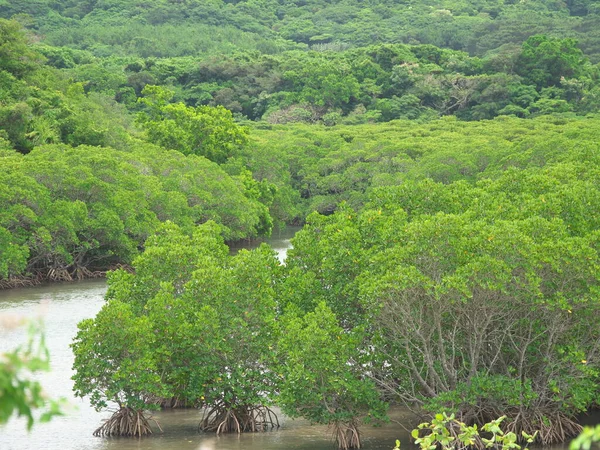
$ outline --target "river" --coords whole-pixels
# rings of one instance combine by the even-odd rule
[[[294,450],[336,450],[326,427],[313,426],[302,420],[287,420],[281,416],[282,427],[276,431],[251,434],[216,436],[212,434],[198,434],[197,429],[200,413],[196,410],[174,410],[160,411],[154,414],[165,431],[143,439],[93,437],[92,433],[109,414],[105,412],[96,412],[85,399],[75,398],[72,393],[72,370],[73,358],[69,345],[76,332],[78,321],[94,316],[102,306],[106,285],[105,280],[90,280],[81,282],[48,284],[41,286],[0,291],[0,314],[30,318],[42,317],[45,324],[46,341],[51,355],[51,371],[37,376],[46,390],[52,398],[64,397],[69,403],[64,416],[54,418],[51,422],[35,425],[31,432],[27,433],[24,420],[12,418],[6,426],[0,428],[0,450],[134,450],[160,449],[165,450]],[[396,422],[379,428],[363,427],[364,450],[392,449],[396,437],[408,443],[408,435]],[[0,354],[26,342],[27,334],[23,327],[12,329],[5,329],[0,326]],[[290,239],[297,229],[289,228],[265,240],[275,249],[282,261],[290,245]],[[404,415],[397,410],[393,419],[402,420]],[[252,248],[255,243],[237,247]]]

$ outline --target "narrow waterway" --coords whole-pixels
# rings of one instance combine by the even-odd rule
[[[49,423],[36,425],[30,433],[26,431],[25,420],[13,419],[5,426],[0,428],[0,450],[106,450],[129,449],[144,450],[148,449],[175,450],[277,450],[281,449],[316,450],[331,450],[335,448],[326,427],[312,426],[305,421],[282,419],[282,427],[277,431],[255,434],[229,435],[218,437],[212,434],[198,434],[199,411],[195,410],[174,410],[156,412],[155,416],[165,431],[144,439],[110,438],[92,437],[92,432],[109,414],[105,412],[96,412],[85,399],[73,398],[71,382],[73,358],[69,345],[77,330],[77,323],[86,318],[93,317],[102,306],[107,284],[102,280],[90,280],[85,282],[51,284],[29,288],[0,291],[0,314],[31,319],[41,317],[45,324],[46,341],[51,355],[51,372],[42,374],[38,377],[48,394],[54,398],[65,397],[69,405],[65,416],[55,418]],[[364,450],[391,449],[396,437],[408,442],[408,436],[397,423],[392,423],[379,428],[364,427]],[[5,329],[0,324],[0,354],[27,342],[27,334],[24,328]],[[290,239],[297,229],[292,228],[283,231],[266,240],[276,251],[282,261],[290,245]],[[401,412],[396,412],[393,418],[399,421],[407,421]],[[253,248],[256,242],[235,248]]]

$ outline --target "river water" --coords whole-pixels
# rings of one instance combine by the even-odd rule
[[[105,280],[89,280],[83,282],[51,284],[29,288],[0,291],[0,314],[4,316],[15,316],[31,319],[41,317],[45,324],[46,341],[51,355],[51,371],[37,376],[47,392],[53,398],[64,397],[68,402],[66,414],[45,424],[36,424],[31,432],[27,432],[24,420],[12,418],[6,426],[0,426],[0,450],[118,450],[148,450],[152,449],[171,450],[294,450],[336,450],[326,427],[312,426],[304,420],[289,420],[281,416],[282,427],[276,431],[252,434],[216,436],[212,434],[198,434],[197,429],[200,413],[196,410],[168,410],[154,413],[165,432],[141,439],[92,437],[92,433],[109,414],[105,412],[96,412],[85,399],[73,398],[71,378],[73,358],[69,345],[76,332],[78,321],[95,316],[102,306],[106,285]],[[379,428],[363,427],[364,450],[392,449],[396,438],[408,443],[408,434],[395,422]],[[0,325],[0,354],[25,343],[28,335],[23,327],[9,329]],[[290,245],[290,239],[297,229],[289,228],[266,240],[278,253],[282,261]],[[393,419],[405,421],[404,413],[395,412]],[[255,243],[242,246],[246,248],[254,247]]]

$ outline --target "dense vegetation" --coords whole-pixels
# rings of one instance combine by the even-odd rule
[[[214,52],[224,53],[236,49],[254,49],[266,53],[275,53],[286,48],[327,47],[327,43],[342,46],[364,46],[380,43],[430,44],[481,55],[507,44],[519,44],[533,34],[549,33],[557,37],[572,37],[581,40],[586,52],[595,57],[599,54],[598,5],[594,0],[572,0],[565,2],[538,0],[523,2],[490,0],[474,1],[445,0],[407,1],[399,2],[384,0],[330,2],[323,0],[282,1],[270,0],[213,1],[190,0],[57,0],[11,0],[0,3],[0,14],[5,17],[28,13],[28,25],[53,45],[89,50],[98,56],[135,54],[145,57],[183,56]]]
[[[428,178],[438,183],[447,184],[463,180],[472,183],[483,177],[496,176],[509,166],[524,167],[539,165],[550,159],[577,159],[571,152],[597,148],[598,120],[594,117],[574,120],[549,116],[544,116],[531,120],[503,117],[490,121],[464,122],[448,117],[425,124],[416,124],[410,121],[393,121],[385,124],[327,127],[301,124],[268,126],[253,130],[251,145],[243,153],[250,169],[257,179],[276,185],[277,191],[271,212],[284,220],[300,220],[314,210],[324,214],[331,214],[342,200],[358,211],[367,203],[369,194],[374,188],[397,185]]]
[[[180,152],[168,152],[152,146],[141,146],[130,151],[122,151],[80,145],[77,149],[56,145],[37,148],[26,156],[8,154],[3,156],[2,175],[2,235],[4,240],[1,277],[5,279],[24,272],[55,280],[87,277],[91,271],[130,262],[144,242],[162,220],[171,220],[190,230],[198,223],[213,219],[226,226],[224,236],[231,239],[256,236],[267,224],[261,223],[262,218],[268,216],[266,207],[248,196],[243,184],[228,177],[217,165],[202,158],[184,157]]]
[[[403,118],[424,120],[451,114],[466,120],[490,119],[499,115],[527,116],[569,112],[580,114],[596,111],[600,104],[598,78],[600,11],[593,1],[461,2],[443,1],[394,3],[385,1],[332,3],[312,0],[300,2],[238,2],[154,1],[78,2],[38,0],[0,5],[0,16],[14,17],[22,23],[35,40],[44,39],[38,50],[67,79],[82,83],[86,94],[102,95],[104,105],[111,99],[135,112],[142,106],[136,101],[146,84],[167,86],[175,92],[175,99],[189,106],[222,105],[241,117],[278,123],[294,122],[361,123]]]
[[[77,391],[101,405],[112,399],[127,407],[142,408],[173,398],[216,411],[214,429],[232,428],[228,421],[264,425],[264,421],[248,414],[278,403],[287,414],[333,425],[340,447],[357,447],[359,419],[383,418],[384,406],[380,399],[399,400],[430,412],[445,411],[455,413],[466,423],[484,423],[506,414],[505,431],[535,433],[542,443],[561,441],[581,430],[574,416],[598,402],[598,366],[594,358],[600,342],[598,291],[600,276],[598,216],[589,212],[600,208],[598,143],[565,139],[559,148],[558,141],[507,152],[473,180],[463,179],[442,183],[424,177],[406,178],[401,185],[374,187],[360,212],[344,204],[332,215],[311,214],[305,227],[295,238],[285,266],[280,266],[266,247],[228,257],[214,225],[203,225],[191,239],[171,224],[146,243],[146,252],[134,261],[135,275],[121,270],[110,275],[108,301],[97,318],[82,323],[74,344]],[[128,377],[132,373],[144,373],[144,377]]]
[[[149,105],[140,125],[150,128],[149,138],[164,146],[160,147],[138,138],[136,132],[128,129],[130,120],[111,99],[85,95],[80,84],[68,85],[53,70],[39,63],[40,54],[26,47],[22,33],[14,22],[2,21],[1,25],[6,38],[0,53],[3,59],[3,101],[0,111],[3,127],[0,136],[0,176],[2,183],[0,221],[0,284],[13,285],[21,281],[20,275],[42,279],[61,280],[85,277],[119,264],[128,264],[160,222],[171,220],[189,231],[198,223],[213,220],[223,225],[223,236],[229,240],[255,237],[270,232],[272,221],[268,211],[270,186],[256,182],[244,168],[233,168],[230,175],[201,154],[185,156],[181,151],[167,151],[188,140],[191,147],[200,145],[208,158],[220,161],[233,155],[246,138],[246,130],[233,122],[230,113],[222,108],[174,108],[160,103],[160,92],[145,99]],[[193,130],[186,130],[182,124],[193,124]]]
[[[386,420],[386,403],[399,402],[433,416],[441,411],[468,425],[483,424],[504,415],[502,436],[533,435],[542,443],[559,442],[579,432],[576,415],[598,405],[600,221],[600,119],[600,9],[592,0],[464,1],[322,1],[70,0],[0,1],[0,138],[0,286],[8,287],[38,279],[67,280],[109,273],[107,302],[96,317],[82,322],[74,342],[76,395],[88,396],[97,409],[115,401],[119,411],[95,433],[99,435],[142,435],[152,431],[143,410],[181,405],[205,408],[199,426],[206,431],[260,431],[279,424],[270,407],[277,405],[289,416],[331,425],[340,448],[360,446],[360,423]],[[286,223],[304,225],[284,266],[267,246],[230,256],[224,242],[261,236]]]
[[[228,58],[214,57],[198,62],[197,58],[170,58],[153,61],[138,59],[126,66],[127,82],[122,77],[120,91],[138,91],[140,82],[171,85],[179,98],[189,104],[223,105],[236,113],[253,120],[262,119],[272,123],[303,122],[321,122],[325,124],[375,122],[401,118],[425,120],[439,116],[453,114],[462,119],[471,120],[487,119],[500,115],[514,115],[525,117],[558,112],[575,112],[581,115],[598,109],[598,66],[591,64],[573,39],[552,38],[541,35],[529,38],[520,46],[484,57],[472,57],[464,52],[423,45],[383,44],[337,51],[289,51],[277,55],[237,54]],[[76,68],[68,71],[78,77]],[[90,85],[91,90],[102,88]]]

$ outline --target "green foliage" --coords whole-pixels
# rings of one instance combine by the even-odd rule
[[[0,218],[0,238],[4,244],[0,253],[0,276],[5,280],[17,275],[30,273],[53,279],[81,278],[119,263],[131,263],[148,236],[154,232],[160,222],[171,220],[191,233],[196,224],[214,220],[223,225],[222,231],[225,238],[233,240],[269,233],[272,223],[266,207],[249,186],[231,178],[216,165],[201,157],[183,155],[147,145],[136,144],[130,151],[84,146],[73,148],[62,145],[39,147],[23,158],[5,157],[0,176],[3,181],[0,198],[4,206]]]
[[[279,265],[273,251],[264,246],[251,252],[244,251],[235,256],[229,256],[218,226],[212,221],[197,228],[192,237],[185,234],[174,224],[166,223],[146,243],[146,251],[133,262],[134,274],[121,270],[112,273],[109,279],[108,301],[96,318],[83,321],[74,342],[76,395],[89,396],[94,407],[103,408],[109,401],[136,409],[160,404],[174,398],[185,404],[238,411],[258,405],[270,404],[275,375],[270,369],[275,307],[272,284]],[[143,372],[144,376],[131,376]]]
[[[0,130],[16,150],[26,154],[35,146],[52,143],[67,143],[73,145],[85,144],[124,147],[130,138],[127,133],[130,127],[124,109],[112,99],[104,94],[94,93],[87,95],[81,83],[67,84],[55,70],[43,64],[43,56],[34,48],[28,46],[23,34],[23,29],[17,22],[3,21],[2,25],[5,35],[3,62],[0,67],[0,84],[2,88],[0,99]]]
[[[131,118],[115,100],[136,112],[145,109],[137,118],[152,142],[187,153],[201,154],[220,163],[237,154],[247,138],[224,108],[253,120],[265,120],[272,123],[319,122],[330,126],[341,123],[362,123],[400,119],[426,121],[441,115],[453,114],[464,120],[490,119],[499,115],[529,116],[565,112],[583,114],[596,110],[597,68],[591,65],[573,40],[536,35],[529,38],[520,51],[511,47],[482,58],[470,56],[461,50],[439,48],[432,45],[380,44],[356,48],[342,47],[339,51],[295,50],[276,55],[248,51],[240,53],[224,50],[218,58],[204,54],[200,63],[190,55],[162,55],[158,61],[142,50],[129,57],[117,57],[111,52],[94,56],[91,52],[64,47],[65,42],[28,48],[27,58],[6,57],[7,65],[21,65],[27,60],[29,70],[3,74],[10,101],[0,103],[0,117],[13,147],[26,154],[36,145],[63,142],[73,145],[88,144],[121,148],[127,145],[128,134],[134,133]],[[61,69],[62,75],[77,83],[69,88],[49,66],[41,64],[42,54],[47,57],[49,65]],[[145,96],[138,100],[146,86],[171,92],[176,102],[170,103],[148,87]],[[10,35],[23,33],[16,21],[12,23]],[[134,46],[148,44],[152,39],[136,37]],[[102,22],[106,16],[90,14],[86,20]],[[21,37],[8,46],[22,45],[25,38]]]
[[[449,411],[491,410],[500,411],[536,409],[536,405],[551,401],[557,410],[572,414],[594,401],[593,387],[596,373],[576,361],[577,353],[591,347],[587,337],[596,333],[585,318],[596,307],[586,301],[595,291],[597,276],[588,264],[597,258],[593,233],[582,238],[569,236],[566,226],[556,218],[548,222],[540,217],[512,220],[506,218],[511,213],[502,207],[503,219],[493,217],[493,223],[480,222],[467,212],[461,215],[442,213],[414,217],[404,229],[395,247],[382,253],[373,262],[373,269],[362,276],[362,292],[380,312],[381,337],[389,348],[384,351],[398,366],[397,378],[407,371],[422,382],[415,392],[410,385],[399,384],[398,390],[404,395],[419,397],[418,391],[435,399],[424,403],[425,408],[435,408],[445,401]],[[551,349],[552,368],[539,364],[536,355],[540,347]],[[546,334],[537,335],[534,330],[556,330],[556,341],[548,344]],[[511,382],[501,377],[496,379],[492,374],[522,380],[515,385],[516,391],[506,388]],[[569,327],[564,327],[565,316],[579,313]],[[502,339],[490,338],[497,333],[505,336],[513,343],[505,347]],[[487,358],[492,354],[503,354],[502,361]],[[575,342],[576,347],[565,352],[562,346]],[[419,334],[431,336],[432,341],[420,341]],[[561,378],[561,388],[553,389],[553,382]],[[491,374],[479,379],[478,372],[483,370]],[[457,342],[465,343],[465,350],[457,350]],[[532,393],[531,383],[534,378],[538,383]],[[532,330],[521,336],[522,327]],[[453,352],[448,352],[445,345],[453,345]],[[480,339],[474,328],[485,334]],[[587,328],[584,335],[579,324]],[[570,401],[581,397],[581,403]],[[453,393],[445,398],[445,391]]]
[[[172,93],[158,86],[147,85],[141,93],[146,96],[140,100],[148,106],[148,111],[140,115],[138,119],[146,131],[149,140],[165,148],[179,151],[186,155],[193,154],[203,156],[212,161],[222,164],[237,153],[239,148],[247,142],[247,134],[245,129],[237,125],[233,120],[231,112],[222,107],[216,107],[200,106],[195,108],[187,107],[183,103],[169,104]]]
[[[0,19],[0,70],[5,71],[17,77],[24,76],[30,71],[35,69],[40,60],[40,56],[30,48],[28,40],[21,26],[15,21]]]
[[[413,430],[411,434],[415,440],[415,444],[419,445],[422,450],[432,450],[441,446],[442,450],[472,448],[480,444],[486,448],[495,448],[505,450],[519,450],[523,447],[517,443],[519,437],[513,432],[502,432],[501,425],[506,415],[482,425],[480,429],[484,436],[480,434],[477,425],[469,426],[455,419],[455,415],[436,414],[430,423],[426,422],[419,424],[417,429]],[[532,435],[522,432],[522,436],[527,443],[532,443],[535,439],[537,432]],[[423,429],[427,434],[421,436]],[[397,441],[397,449],[399,450],[399,442]],[[483,437],[490,434],[490,437]]]
[[[380,395],[423,407],[426,411],[455,413],[469,428],[506,414],[502,428],[508,447],[516,446],[510,429],[539,430],[541,442],[558,441],[579,431],[572,416],[597,403],[598,364],[590,356],[598,337],[598,216],[590,213],[600,209],[597,116],[600,99],[598,83],[598,7],[586,0],[565,3],[430,0],[410,3],[306,0],[302,2],[116,0],[96,1],[0,1],[0,19],[0,283],[5,287],[21,275],[61,279],[85,278],[122,263],[134,265],[135,273],[119,270],[110,275],[108,302],[96,318],[82,323],[75,342],[77,395],[89,395],[97,408],[115,401],[126,409],[180,403],[209,408],[207,428],[228,429],[227,421],[277,401],[291,414],[334,426],[340,448],[359,444],[358,418],[383,416]],[[266,248],[229,257],[222,241],[268,235],[274,223],[303,223],[284,268]],[[41,45],[29,43],[33,36],[44,36]]]
[[[308,61],[299,67],[294,67],[293,63],[287,62],[283,76],[283,81],[291,84],[294,90],[299,91],[293,100],[298,103],[305,102],[320,107],[337,108],[348,104],[359,95],[359,83],[353,75],[350,66],[345,66],[326,61],[322,57],[313,61]]]
[[[524,49],[511,55],[510,65],[497,55],[482,59],[462,52],[421,45],[385,44],[335,52],[293,51],[278,55],[238,54],[224,58],[206,58],[199,66],[192,64],[191,58],[175,58],[159,61],[144,71],[137,67],[128,84],[138,90],[137,78],[141,77],[174,88],[178,98],[189,104],[222,105],[253,120],[263,119],[271,123],[304,122],[322,122],[331,125],[345,121],[387,121],[401,118],[425,120],[441,115],[455,114],[466,121],[492,118],[500,114],[528,115],[541,109],[530,110],[542,86],[531,76],[547,77],[573,111],[585,112],[584,99],[596,86],[597,69],[590,65],[574,42],[568,41],[571,57],[556,55],[537,55],[533,46],[524,44]],[[543,36],[533,36],[531,41],[550,39]],[[561,39],[554,39],[555,47],[561,45]],[[572,69],[565,68],[568,61]]]
[[[314,423],[327,424],[352,424],[360,417],[365,417],[372,421],[384,418],[385,409],[373,382],[363,376],[360,361],[362,356],[360,351],[363,334],[358,328],[349,333],[339,326],[337,318],[325,302],[321,302],[310,312],[300,316],[292,307],[282,318],[278,344],[278,355],[282,363],[276,368],[281,378],[279,386],[280,394],[278,402],[284,412],[291,417],[303,417]]]
[[[114,402],[120,407],[127,406],[138,409],[145,408],[149,396],[168,396],[168,393],[161,384],[160,374],[154,351],[156,337],[148,317],[135,317],[130,306],[116,299],[105,305],[95,318],[82,321],[78,326],[79,330],[72,345],[77,373],[74,377],[74,390],[76,397],[89,395],[91,404],[98,410],[106,407],[108,401]]]
[[[418,181],[428,177],[438,183],[448,184],[461,181],[471,183],[480,178],[495,177],[494,173],[513,165],[539,166],[554,161],[575,161],[584,150],[596,148],[597,119],[555,119],[541,117],[531,120],[503,117],[490,121],[464,123],[450,116],[424,124],[416,124],[410,121],[397,121],[386,124],[369,124],[349,126],[323,127],[297,124],[253,129],[250,147],[242,153],[255,177],[267,180],[278,187],[275,200],[283,217],[305,217],[315,209],[322,214],[330,214],[342,200],[355,209],[360,209],[367,203],[370,193],[380,187],[402,185],[396,191],[401,198],[389,197],[387,203],[403,201],[406,207],[421,209],[437,201],[438,205],[447,204],[445,211],[459,212],[465,206],[461,201],[461,187],[455,183],[453,192],[427,184],[405,184],[410,180]],[[572,174],[569,182],[576,183],[575,172],[580,169],[570,168],[566,173]],[[431,195],[432,188],[437,195]],[[567,201],[563,207],[569,208]]]
[[[600,426],[591,427],[587,425],[582,431],[576,438],[571,441],[569,448],[571,450],[589,450],[596,444],[600,441]]]
[[[83,356],[77,363],[82,395],[91,394],[98,403],[116,399],[134,407],[177,402],[209,408],[205,429],[221,430],[231,415],[243,414],[257,405],[280,404],[288,414],[332,425],[341,448],[350,448],[359,442],[358,419],[383,417],[381,396],[419,406],[426,411],[452,413],[471,428],[506,414],[501,430],[508,446],[517,445],[513,430],[523,430],[543,442],[562,441],[580,430],[573,417],[597,402],[598,364],[589,356],[598,338],[598,218],[588,213],[600,206],[596,117],[523,119],[504,117],[489,121],[465,123],[449,117],[414,127],[407,121],[376,125],[323,127],[301,125],[256,129],[255,143],[223,166],[243,189],[242,198],[276,205],[279,193],[294,189],[306,210],[319,204],[327,215],[313,214],[295,238],[285,266],[280,266],[267,248],[228,257],[215,224],[206,224],[194,231],[195,220],[163,225],[146,242],[146,252],[134,260],[135,274],[120,270],[111,275],[106,309],[126,316],[129,331],[103,351],[108,355],[147,332],[153,335],[144,343],[114,357],[133,371],[145,366],[149,378],[137,385],[116,367],[110,368],[104,390],[95,392],[97,368]],[[217,166],[200,157],[168,151],[170,173],[156,157],[134,154],[146,173],[164,174],[155,182],[173,187],[171,202],[162,207],[174,207],[175,192],[188,192],[179,175],[194,160],[211,166],[203,177],[216,173]],[[83,326],[77,345],[86,346],[93,322]],[[16,166],[31,155],[14,159],[9,163]],[[244,161],[258,176],[251,178]],[[102,189],[86,190],[100,196]]]
[[[31,25],[39,29],[53,45],[77,47],[90,50],[101,56],[106,53],[133,54],[148,57],[196,55],[204,53],[221,54],[238,49],[256,50],[271,54],[286,48],[300,48],[310,46],[316,50],[333,52],[351,45],[362,46],[380,43],[405,42],[433,45],[482,54],[508,43],[521,43],[534,34],[550,32],[556,37],[573,36],[581,40],[592,53],[598,54],[596,25],[598,9],[592,0],[581,0],[564,3],[555,3],[536,0],[523,4],[510,2],[430,0],[421,2],[396,3],[379,0],[366,5],[356,0],[334,3],[318,0],[299,2],[209,1],[168,2],[161,0],[151,0],[142,4],[131,0],[121,0],[117,2],[81,2],[37,0],[33,2],[18,0],[0,5],[0,15],[7,18],[17,14],[29,14]]]
[[[24,245],[16,244],[13,236],[6,228],[0,227],[0,277],[5,279],[20,273],[25,269],[29,253],[28,248]]]
[[[291,274],[282,288],[281,299],[282,303],[289,302],[305,312],[311,311],[324,301],[345,328],[353,328],[362,322],[364,310],[357,300],[357,287],[355,279],[364,267],[368,255],[362,251],[360,235],[357,229],[357,215],[349,208],[343,205],[333,216],[325,217],[314,214],[308,217],[306,226],[293,238],[293,248],[289,251],[286,266]],[[301,279],[306,285],[306,291],[300,287]]]
[[[515,429],[531,434],[538,429],[541,442],[559,441],[579,432],[572,416],[596,403],[598,366],[589,362],[589,354],[600,331],[593,319],[598,310],[596,295],[598,279],[597,226],[595,216],[584,213],[596,205],[598,174],[593,130],[586,134],[593,120],[572,129],[569,121],[503,119],[478,125],[446,120],[406,130],[398,145],[407,149],[403,158],[384,144],[381,137],[395,139],[391,126],[373,137],[377,153],[368,153],[368,140],[355,129],[311,131],[297,127],[296,146],[315,158],[312,173],[337,175],[355,165],[376,164],[376,154],[385,155],[384,163],[397,160],[403,169],[396,182],[365,190],[370,199],[357,212],[342,203],[332,215],[310,215],[304,229],[295,236],[279,290],[282,303],[300,316],[310,312],[323,301],[335,314],[336,326],[350,333],[367,324],[364,348],[368,348],[369,373],[389,395],[428,410],[455,413],[468,425],[480,424],[506,413],[505,432]],[[482,151],[477,157],[459,153],[478,141],[476,129],[484,131],[492,152]],[[313,140],[319,140],[323,154],[311,155]],[[552,136],[555,125],[569,137]],[[327,146],[344,148],[344,152],[327,151]],[[453,172],[463,160],[465,170]],[[541,362],[538,356],[543,348],[545,360]],[[438,181],[422,179],[434,174]],[[575,146],[567,143],[577,135]],[[432,137],[431,151],[426,145]],[[518,123],[527,127],[511,128]]]
[[[543,35],[529,37],[523,44],[523,49],[517,60],[517,71],[522,76],[540,89],[546,87],[560,85],[561,79],[578,77],[584,74],[588,64],[581,50],[577,48],[577,42],[572,39],[553,39]]]
[[[50,400],[44,392],[40,382],[30,378],[38,372],[50,370],[49,355],[44,341],[44,337],[40,327],[31,323],[29,330],[29,337],[27,345],[1,355],[0,362],[0,426],[6,424],[13,415],[26,418],[29,431],[37,420],[41,423],[47,422],[55,416],[62,414],[61,407],[62,401]],[[35,412],[40,409],[44,410],[38,419],[34,416]]]

